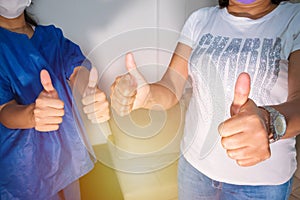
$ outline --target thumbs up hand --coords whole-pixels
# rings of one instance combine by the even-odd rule
[[[104,92],[100,91],[100,90],[97,86],[98,79],[98,75],[97,68],[93,67],[90,72],[89,77],[88,84],[83,94],[82,103],[84,105],[83,110],[84,112],[92,123],[101,123],[106,121],[110,119],[109,108],[109,104],[106,98],[106,96]]]
[[[40,73],[40,77],[41,83],[43,87],[43,90],[39,95],[35,102],[35,107],[33,111],[34,115],[35,127],[35,129],[42,132],[58,130],[59,128],[59,124],[61,124],[63,119],[62,118],[64,115],[64,101],[60,100],[57,92],[53,86],[52,83],[51,78],[47,70],[42,70]]]
[[[250,87],[251,81],[249,75],[245,73],[242,73],[238,78],[236,84],[234,94],[234,98],[230,109],[231,115],[232,116],[233,116],[240,112],[241,107],[247,103],[251,88]]]
[[[243,166],[252,166],[257,164],[267,159],[271,156],[270,147],[269,149],[268,128],[266,122],[267,117],[267,113],[263,110],[257,107],[255,103],[250,99],[248,98],[250,91],[250,76],[246,73],[242,73],[238,78],[236,83],[233,102],[231,106],[231,118],[230,118],[219,125],[219,132],[222,138],[221,141],[223,148],[226,149],[228,156],[236,161],[238,165]]]
[[[111,87],[111,106],[120,116],[124,116],[128,114],[133,110],[143,107],[146,101],[150,91],[150,87],[149,85],[143,76],[138,70],[132,54],[130,53],[126,55],[126,68],[128,72],[127,74],[117,77],[115,81]]]

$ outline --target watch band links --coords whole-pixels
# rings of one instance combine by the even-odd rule
[[[268,122],[266,123],[269,128],[269,143],[273,143],[279,140],[282,136],[278,134],[277,133],[274,126],[274,122],[277,117],[281,115],[279,111],[278,111],[272,107],[268,106],[263,106],[259,108],[261,108],[267,111],[268,113]]]

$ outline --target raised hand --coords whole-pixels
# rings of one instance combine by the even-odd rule
[[[267,159],[271,156],[269,145],[268,133],[266,123],[266,117],[263,110],[257,107],[255,103],[249,98],[250,88],[250,76],[246,73],[242,73],[238,78],[236,83],[233,102],[231,106],[231,118],[223,122],[219,127],[219,132],[222,138],[221,142],[223,146],[226,150],[229,157],[235,160],[241,166],[251,166],[259,163]]]
[[[126,68],[128,72],[127,74],[117,77],[115,81],[111,87],[111,105],[118,115],[123,116],[127,115],[133,110],[138,108],[143,107],[149,93],[150,87],[143,76],[138,70],[132,54],[130,53],[126,55]]]
[[[49,73],[45,70],[40,71],[40,77],[41,83],[43,87],[43,90],[39,95],[35,102],[35,107],[33,111],[34,115],[35,127],[35,129],[42,132],[58,130],[59,129],[59,125],[62,123],[64,114],[64,102],[60,99],[56,90],[53,86],[52,83]]]
[[[83,110],[84,112],[92,123],[101,123],[106,121],[110,119],[109,106],[105,93],[99,90],[97,86],[98,78],[98,74],[97,69],[93,67],[90,72],[88,84],[83,94],[82,103],[84,105]]]

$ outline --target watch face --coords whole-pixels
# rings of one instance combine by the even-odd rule
[[[280,116],[277,116],[274,122],[274,127],[275,131],[280,137],[284,135],[286,130],[286,122],[284,118],[285,117],[278,115]]]

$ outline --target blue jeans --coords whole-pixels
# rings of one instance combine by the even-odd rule
[[[212,180],[200,172],[187,162],[185,158],[182,155],[179,160],[178,169],[178,180],[179,200],[251,200],[288,200],[291,191],[292,185],[292,178],[284,184],[280,185],[268,185],[256,186],[238,185],[228,184]]]

